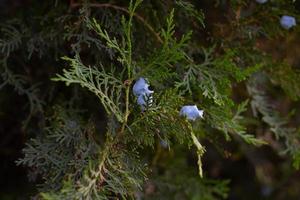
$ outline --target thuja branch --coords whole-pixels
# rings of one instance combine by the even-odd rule
[[[133,16],[135,17],[153,34],[159,43],[164,43],[159,35],[149,23],[140,15],[136,13],[134,13]],[[90,7],[101,8],[110,8],[124,12],[128,14],[130,14],[129,10],[123,7],[122,7],[115,5],[107,3],[99,4],[101,3],[90,3],[89,5]],[[75,3],[72,1],[70,1],[70,7],[73,8],[80,7],[84,5],[81,3]]]
[[[125,128],[127,126],[128,118],[130,114],[129,105],[130,90],[131,84],[131,80],[127,81],[126,79],[125,84],[126,87],[125,92],[125,108],[124,119],[122,125],[121,131],[118,133],[117,138],[118,138],[124,134]],[[129,76],[131,76],[130,73]]]
[[[189,122],[188,127],[189,128],[192,140],[197,149],[198,160],[199,174],[202,179],[203,176],[202,163],[201,158],[205,152],[205,149],[201,144],[195,135],[193,131],[192,125]]]

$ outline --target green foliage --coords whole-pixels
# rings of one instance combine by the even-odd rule
[[[60,188],[62,180],[63,180],[65,175],[69,176],[72,180],[76,180],[80,176],[82,171],[88,163],[88,159],[97,153],[99,147],[96,143],[89,139],[92,135],[94,130],[89,127],[85,128],[82,123],[83,123],[78,116],[79,113],[72,109],[68,109],[57,106],[53,108],[55,114],[50,118],[48,120],[48,126],[46,127],[42,136],[34,139],[27,143],[27,147],[24,150],[25,157],[17,162],[18,165],[22,164],[26,164],[28,167],[33,168],[32,175],[42,175],[45,182],[45,190]]]
[[[204,61],[200,64],[196,64],[192,63],[186,66],[184,75],[182,79],[176,83],[176,87],[180,89],[184,92],[192,93],[194,87],[198,87],[201,91],[203,96],[207,98],[212,99],[217,105],[221,106],[227,104],[232,104],[232,102],[229,98],[231,90],[231,80],[234,79],[237,81],[242,81],[254,71],[258,69],[258,66],[250,67],[244,70],[240,69],[233,61],[233,59],[237,52],[232,51],[228,51],[222,56],[218,58],[214,59],[212,53],[213,55],[214,48],[207,49],[209,50],[203,49]]]
[[[195,172],[189,170],[190,167],[186,160],[187,159],[186,154],[182,149],[175,149],[176,153],[177,159],[172,159],[172,162],[166,162],[166,160],[162,160],[162,165],[167,165],[166,168],[167,169],[162,175],[158,175],[154,174],[152,179],[148,180],[146,187],[153,187],[157,189],[157,193],[145,195],[145,199],[149,200],[156,199],[195,199],[213,200],[218,199],[225,199],[228,197],[229,187],[229,180],[215,180],[206,178],[204,179],[199,179]]]
[[[155,136],[171,144],[171,139],[175,139],[182,144],[188,141],[189,137],[189,132],[188,125],[183,118],[179,117],[179,113],[177,109],[183,103],[182,98],[176,92],[176,90],[166,90],[164,94],[158,95],[154,95],[154,99],[159,99],[154,102],[152,106],[148,108],[146,112],[137,112],[131,117],[135,120],[128,126],[128,141],[131,141],[137,144],[149,146],[154,146],[155,142]],[[139,133],[138,138],[134,133]],[[137,110],[141,110],[138,107]]]
[[[284,140],[285,147],[282,153],[290,153],[294,161],[293,165],[299,170],[299,153],[300,151],[298,142],[299,138],[299,130],[288,126],[288,122],[286,118],[281,117],[279,113],[273,107],[268,100],[269,99],[264,90],[264,88],[257,89],[257,85],[262,83],[266,83],[265,77],[262,75],[257,75],[257,78],[253,78],[249,83],[247,89],[252,98],[251,101],[251,107],[255,116],[258,116],[258,112],[262,115],[262,119],[270,128],[270,129],[274,134],[277,140],[283,138]]]
[[[292,67],[290,65],[286,64],[279,64],[277,65],[276,65],[270,69],[271,78],[274,83],[280,85],[282,88],[286,93],[292,100],[296,101],[300,99],[300,86],[298,83],[298,81],[300,77],[300,71],[296,69],[292,69]]]
[[[189,15],[197,20],[199,24],[200,23],[203,27],[205,27],[204,20],[205,17],[202,11],[197,10],[193,4],[189,2],[180,0],[179,1],[175,1],[176,4],[181,8],[183,8],[186,14]]]
[[[182,50],[187,46],[187,42],[191,36],[191,31],[181,36],[181,38],[177,40],[174,35],[175,33],[174,10],[172,10],[166,21],[167,21],[166,28],[163,28],[160,32],[162,39],[162,44],[160,48],[156,48],[149,56],[149,58],[145,58],[146,62],[140,61],[139,62],[140,65],[143,66],[137,74],[143,75],[147,75],[151,80],[155,80],[155,76],[156,77],[160,76],[163,80],[176,76],[174,73],[174,65],[181,61],[185,59],[186,53]]]
[[[0,30],[2,37],[0,40],[0,47],[1,53],[6,54],[4,55],[9,55],[9,53],[15,50],[21,45],[22,35],[14,26],[10,25],[2,25]]]
[[[208,123],[210,123],[212,127],[216,128],[224,133],[227,140],[231,140],[229,134],[236,134],[239,136],[246,142],[253,145],[258,145],[265,144],[265,142],[259,139],[257,139],[252,135],[247,133],[245,126],[242,124],[243,116],[241,115],[246,109],[248,102],[246,101],[238,105],[237,109],[235,113],[233,113],[229,110],[224,109],[224,107],[212,107],[207,111],[209,115],[208,119]]]
[[[63,59],[70,62],[71,67],[70,71],[64,70],[64,75],[57,75],[57,78],[53,78],[54,81],[64,81],[68,86],[72,83],[77,83],[86,88],[98,96],[102,104],[109,115],[114,114],[121,123],[123,120],[123,114],[120,108],[120,101],[122,89],[122,82],[118,78],[114,76],[113,72],[107,73],[101,65],[100,67],[101,71],[94,67],[88,67],[82,64],[78,55],[73,59],[65,57]]]
[[[1,71],[2,81],[4,81],[0,84],[0,88],[1,90],[4,86],[9,85],[13,87],[16,92],[20,95],[26,95],[29,105],[29,113],[27,119],[23,122],[25,127],[33,114],[39,111],[42,111],[42,108],[44,103],[39,97],[38,92],[39,94],[38,84],[28,86],[28,81],[27,81],[25,76],[16,74],[9,69],[7,65],[7,59],[3,59],[0,63],[3,71]]]
[[[263,34],[269,39],[283,35],[283,31],[279,26],[273,30],[269,27],[277,23],[280,14],[294,12],[293,3],[282,1],[270,1],[270,7],[247,1],[215,1],[211,4],[217,10],[226,8],[232,14],[221,20],[221,25],[204,24],[204,13],[196,1],[185,1],[179,0],[171,3],[136,0],[131,0],[128,7],[124,7],[124,2],[106,3],[82,3],[72,1],[68,13],[65,4],[60,2],[43,18],[42,14],[33,17],[28,24],[12,20],[1,25],[0,51],[1,77],[0,90],[9,84],[19,94],[27,97],[30,108],[30,117],[25,119],[26,145],[23,150],[24,156],[17,161],[18,165],[26,166],[29,170],[29,178],[39,183],[36,198],[49,200],[66,199],[196,199],[212,200],[229,198],[229,179],[214,179],[206,165],[206,155],[211,156],[212,147],[218,147],[218,141],[214,140],[220,132],[225,136],[224,146],[230,139],[234,145],[243,145],[244,141],[250,149],[262,145],[267,148],[269,143],[257,137],[256,130],[266,125],[281,145],[278,151],[289,155],[293,160],[293,167],[300,169],[299,129],[292,120],[274,108],[276,104],[270,100],[269,95],[280,101],[284,98],[299,104],[300,91],[298,81],[299,71],[290,65],[275,62],[258,49],[256,42]],[[133,85],[140,76],[147,79],[153,93],[151,101],[143,109],[137,102],[137,98],[132,92]],[[180,115],[180,108],[185,105],[196,105],[204,111],[204,117],[191,122]],[[278,86],[287,94],[279,99],[273,86]],[[39,63],[38,67],[27,69],[37,59]],[[260,20],[265,14],[269,16],[267,24]],[[289,110],[290,116],[297,115]],[[65,65],[65,69],[55,67]],[[42,81],[43,85],[35,84]],[[248,152],[237,152],[243,154]]]

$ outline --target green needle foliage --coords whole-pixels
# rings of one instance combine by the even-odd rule
[[[78,55],[73,59],[67,57],[63,57],[64,60],[69,61],[72,68],[70,71],[64,70],[64,75],[58,75],[58,78],[54,78],[51,80],[58,81],[65,81],[67,86],[73,83],[79,83],[82,87],[86,88],[98,96],[102,104],[109,115],[114,114],[121,123],[123,120],[123,114],[120,109],[120,100],[122,93],[122,82],[112,73],[106,73],[103,67],[102,68],[103,71],[100,71],[95,68],[87,67],[83,65],[80,59]]]
[[[35,198],[48,200],[69,199],[87,200],[102,199],[228,199],[230,180],[211,177],[206,166],[206,161],[213,146],[218,149],[220,140],[224,145],[232,143],[254,149],[271,144],[254,130],[263,127],[273,133],[275,141],[281,145],[276,151],[287,159],[287,163],[299,170],[300,164],[299,129],[293,122],[293,117],[300,116],[289,111],[284,117],[270,99],[272,95],[280,101],[280,97],[273,94],[278,87],[282,96],[297,105],[300,98],[299,71],[283,61],[274,61],[254,43],[262,37],[269,40],[288,35],[280,28],[271,30],[269,26],[279,26],[279,15],[286,12],[298,18],[293,1],[271,1],[261,6],[249,1],[214,1],[211,6],[217,9],[226,9],[235,16],[212,27],[197,1],[156,2],[137,0],[131,0],[128,6],[121,1],[106,3],[71,1],[70,5],[58,1],[44,18],[40,13],[23,25],[20,19],[10,20],[1,25],[0,52],[1,92],[7,93],[6,88],[12,88],[20,95],[26,95],[30,107],[28,117],[24,117],[23,130],[28,133],[23,151],[24,156],[16,161],[17,165],[27,166],[30,180],[38,182]],[[144,107],[138,104],[138,98],[133,93],[133,86],[140,77],[145,77],[154,93],[146,101]],[[191,121],[180,115],[180,108],[185,105],[197,105],[204,113],[204,117]],[[264,12],[270,15],[270,23],[258,23]],[[38,67],[27,70],[28,65],[35,62],[41,63]],[[291,31],[300,32],[298,26]],[[209,30],[213,31],[212,35],[206,35]]]

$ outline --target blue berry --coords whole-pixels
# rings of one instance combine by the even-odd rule
[[[169,146],[168,142],[164,140],[160,140],[160,143],[161,147],[165,148],[165,149],[169,147]]]
[[[296,22],[295,18],[290,16],[285,15],[281,17],[280,22],[281,26],[285,29],[289,29],[294,26],[296,26]]]
[[[197,106],[195,105],[186,105],[188,106],[183,106],[180,111],[180,115],[183,116],[187,117],[188,121],[189,120],[195,121],[198,117],[203,118],[203,112],[205,111],[201,110],[198,110]]]
[[[133,94],[138,97],[138,96],[146,94],[150,94],[154,92],[148,89],[149,85],[144,78],[139,78],[136,82],[133,87]]]
[[[151,105],[152,101],[153,103],[153,99],[152,95],[153,91],[149,90],[149,85],[144,78],[139,78],[136,82],[133,87],[133,93],[137,98],[137,102],[141,107],[143,111],[147,105]]]
[[[262,4],[266,3],[268,0],[256,0],[257,3]]]

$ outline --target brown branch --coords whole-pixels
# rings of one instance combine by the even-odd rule
[[[154,29],[143,17],[136,13],[134,13],[134,17],[136,17],[145,27],[149,29],[149,30],[156,38],[158,42],[163,43],[162,39],[161,38],[157,32]],[[90,3],[89,5],[90,7],[103,8],[111,8],[113,9],[122,11],[128,14],[130,14],[128,10],[126,8],[122,7],[107,3],[100,4],[98,3]],[[74,3],[74,1],[72,0],[70,2],[70,7],[73,8],[78,7],[80,7],[84,4],[78,3]]]

